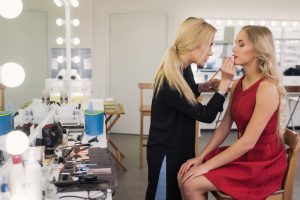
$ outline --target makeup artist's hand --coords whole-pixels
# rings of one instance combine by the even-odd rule
[[[202,92],[215,92],[217,89],[220,83],[220,80],[218,79],[212,79],[206,82],[202,83],[199,84],[200,90]]]
[[[234,62],[232,58],[226,58],[221,68],[222,76],[221,75],[221,80],[229,80],[231,81],[233,79],[236,69],[234,65]]]
[[[234,65],[234,62],[232,58],[226,58],[220,70],[221,70],[222,73],[221,78],[220,84],[218,88],[218,90],[225,92],[227,92],[231,82],[234,76],[236,69]]]

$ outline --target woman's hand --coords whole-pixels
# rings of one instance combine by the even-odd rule
[[[203,161],[204,160],[199,157],[195,157],[195,158],[187,160],[184,164],[183,163],[178,173],[178,175],[183,176],[184,176],[189,169],[194,166],[196,166],[202,163]]]
[[[182,179],[182,183],[186,182],[187,181],[193,180],[195,178],[204,174],[208,172],[209,170],[206,169],[202,166],[204,165],[198,165],[193,167],[184,175],[184,177]]]
[[[226,92],[227,92],[231,82],[234,76],[236,69],[234,65],[234,63],[233,59],[229,58],[226,58],[220,70],[221,70],[222,74],[220,84],[218,89],[221,91]]]
[[[236,70],[233,59],[229,58],[226,58],[222,65],[221,70],[222,73],[221,80],[223,79],[232,81],[230,80],[234,79],[233,78]]]
[[[220,83],[220,80],[218,79],[212,79],[206,82],[202,83],[199,84],[200,90],[202,92],[215,92],[217,89]]]

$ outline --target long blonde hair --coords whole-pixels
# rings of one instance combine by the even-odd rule
[[[253,44],[254,48],[258,55],[257,58],[257,62],[259,69],[263,75],[265,77],[272,82],[276,84],[280,97],[280,103],[278,113],[278,130],[280,137],[282,140],[285,126],[284,124],[285,120],[286,98],[286,91],[282,81],[282,74],[279,70],[276,60],[276,54],[274,41],[272,33],[267,27],[261,26],[254,26],[250,25],[242,28],[246,33],[250,42]]]
[[[176,90],[187,99],[190,104],[196,104],[197,101],[192,91],[189,86],[186,82],[183,76],[183,63],[179,56],[199,47],[199,44],[205,44],[209,42],[217,30],[210,24],[209,24],[202,19],[193,17],[190,17],[181,24],[177,30],[174,44],[166,50],[164,57],[159,67],[155,77],[154,84],[155,90],[157,95],[161,88],[164,80],[166,80],[172,89]]]

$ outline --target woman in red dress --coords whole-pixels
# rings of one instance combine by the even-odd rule
[[[286,92],[284,88],[276,62],[275,49],[273,37],[271,32],[267,27],[259,26],[244,26],[238,34],[235,41],[235,46],[233,50],[236,65],[241,65],[245,71],[245,75],[233,84],[229,102],[224,118],[207,145],[199,156],[184,163],[181,168],[178,174],[178,181],[183,199],[205,199],[205,192],[219,190],[229,195],[238,200],[259,200],[263,199],[280,188],[287,164],[286,156],[282,139],[282,135],[284,130],[283,123],[283,108]],[[233,122],[237,125],[238,138],[230,147],[219,147],[228,135]]]

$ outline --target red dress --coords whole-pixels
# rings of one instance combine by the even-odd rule
[[[229,195],[238,200],[260,200],[265,198],[280,188],[287,164],[287,160],[284,148],[277,135],[277,111],[275,111],[262,133],[254,148],[234,161],[225,165],[210,171],[203,175],[206,177],[221,191]],[[239,81],[235,89],[231,108],[231,115],[237,126],[238,133],[238,137],[242,135],[248,124],[253,113],[256,102],[256,93],[260,82],[264,80],[264,78],[259,80],[243,92],[242,85],[242,81],[244,77],[242,77]],[[211,152],[206,156],[206,160],[211,158],[228,147],[219,147]]]

